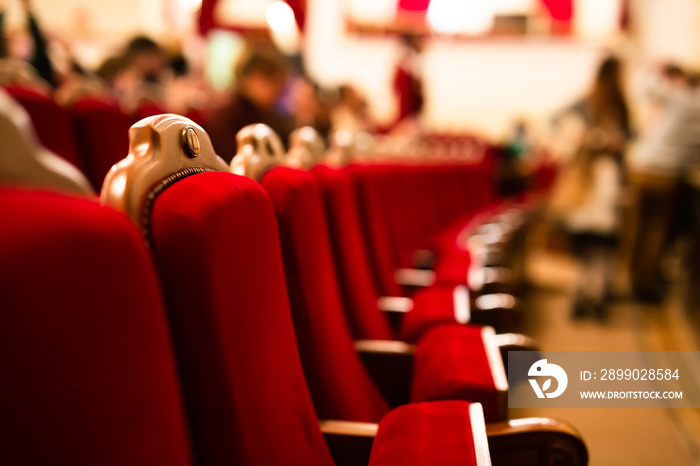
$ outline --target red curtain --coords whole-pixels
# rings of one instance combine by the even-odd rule
[[[414,11],[425,12],[429,6],[430,0],[399,0],[398,7],[399,10],[410,11]]]
[[[566,22],[571,22],[573,18],[573,4],[572,0],[542,0],[542,3],[549,12],[552,19],[559,21]]]
[[[213,29],[220,28],[231,30],[240,30],[240,28],[229,26],[223,26],[218,24],[215,17],[215,10],[217,5],[220,0],[203,0],[198,21],[200,34],[204,36]],[[290,6],[294,13],[297,24],[303,34],[305,23],[306,0],[284,0]]]

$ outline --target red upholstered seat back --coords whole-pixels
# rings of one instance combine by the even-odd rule
[[[320,186],[312,173],[285,167],[276,167],[266,173],[261,182],[272,201],[277,217],[289,294],[302,363],[317,412],[323,418],[378,422],[389,409],[378,390],[369,377],[353,346],[351,334],[345,317],[329,240]]]
[[[328,224],[340,285],[348,320],[354,337],[360,339],[393,339],[393,333],[386,318],[377,307],[378,293],[371,275],[371,267],[358,209],[353,174],[347,169],[337,169],[319,164],[312,171],[318,178],[322,186]]]
[[[354,165],[350,168],[356,175],[358,200],[376,284],[381,294],[393,296],[402,294],[402,290],[394,281],[394,271],[401,267],[411,267],[414,252],[421,248],[437,249],[438,244],[452,242],[476,211],[487,208],[498,201],[494,183],[494,157],[487,151],[478,163],[461,164],[385,165]]]
[[[136,122],[141,120],[150,116],[158,115],[168,113],[165,109],[162,103],[152,100],[146,100],[140,104],[136,110],[133,115],[133,121]]]
[[[79,153],[75,139],[71,117],[68,111],[61,107],[49,98],[33,90],[9,85],[6,89],[10,95],[22,105],[28,112],[40,141],[48,149],[59,155],[85,173],[85,165]]]
[[[74,104],[72,111],[77,140],[85,163],[86,174],[95,189],[99,192],[105,177],[111,167],[125,157],[128,153],[129,146],[128,133],[130,126],[129,118],[115,105],[106,101],[97,99],[84,99]]]
[[[0,370],[2,377],[0,404],[0,464],[138,465],[192,465],[171,345],[156,277],[141,235],[124,215],[90,201],[48,193],[23,191],[3,188],[0,193],[3,226],[0,230]]]
[[[266,465],[279,464],[302,465],[327,465],[331,462],[307,388],[298,354],[287,297],[274,213],[262,187],[252,180],[228,173],[208,172],[187,177],[168,188],[155,200],[150,229],[152,246],[163,287],[191,421],[191,427],[202,465]]]
[[[358,203],[362,217],[362,223],[365,231],[366,243],[369,247],[373,274],[378,289],[381,295],[388,296],[400,296],[403,292],[400,286],[394,281],[394,271],[400,261],[397,256],[396,249],[392,241],[393,234],[389,229],[389,225],[385,213],[387,200],[385,195],[386,189],[384,185],[391,167],[370,165],[354,165],[350,167],[356,177],[358,192]]]

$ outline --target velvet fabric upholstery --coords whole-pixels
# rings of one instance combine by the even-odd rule
[[[168,113],[165,109],[162,104],[156,101],[152,100],[146,100],[141,103],[133,114],[132,117],[133,122],[137,122],[145,118],[152,116],[161,114]]]
[[[43,192],[0,188],[0,209],[3,214],[3,226],[0,230],[0,370],[3,376],[0,402],[0,464],[43,465],[47,464],[84,465],[192,465],[172,348],[156,276],[142,237],[127,217],[92,201]]]
[[[290,302],[303,366],[318,415],[323,418],[376,422],[388,411],[388,406],[373,383],[353,347],[353,340],[346,319],[336,275],[327,228],[320,186],[312,173],[286,167],[275,167],[264,175],[261,182],[271,199],[277,218]]]
[[[367,246],[369,247],[372,272],[379,293],[384,296],[399,296],[403,294],[403,289],[394,281],[394,272],[399,261],[392,243],[393,234],[389,230],[389,225],[381,202],[384,192],[383,183],[391,167],[367,165],[353,165],[348,168],[354,172],[357,182],[357,195]]]
[[[130,120],[117,105],[95,98],[86,98],[75,103],[72,108],[72,112],[77,141],[84,161],[86,174],[95,189],[99,192],[105,177],[113,165],[123,159],[128,154],[129,148],[128,132],[130,127]]]
[[[414,375],[411,393],[411,402],[443,400],[466,400],[483,403],[486,421],[499,420],[500,414],[499,408],[500,404],[499,395],[486,352],[485,341],[481,336],[482,328],[474,326],[445,325],[435,327],[428,331],[419,342],[414,359]]]
[[[473,439],[473,433],[469,409],[470,404],[462,401],[453,401],[438,403],[417,403],[403,406],[394,410],[385,417],[380,424],[370,460],[369,466],[471,466],[476,465],[476,454]]]
[[[202,465],[251,465],[289,464],[294,465],[329,465],[331,459],[320,431],[299,358],[288,302],[274,213],[269,200],[260,185],[250,179],[227,173],[209,172],[187,177],[168,188],[156,199],[152,215],[151,242],[166,298],[166,303],[191,418],[191,426]]]
[[[348,170],[319,165],[313,169],[321,184],[329,229],[344,305],[353,336],[358,339],[393,339],[394,336],[387,319],[377,307],[378,292],[372,279],[369,255],[362,232],[362,226],[357,205],[353,174]]]
[[[401,267],[413,267],[413,256],[417,249],[429,249],[435,253],[437,279],[455,285],[454,276],[466,277],[469,261],[468,252],[458,245],[457,241],[462,231],[469,226],[478,213],[490,207],[497,199],[493,187],[492,162],[486,154],[481,162],[472,164],[400,165],[354,165],[350,168],[355,174],[359,207],[376,285],[381,294],[391,296],[401,295],[402,290],[394,281],[394,271]],[[451,261],[448,267],[439,267],[444,259]],[[462,278],[458,283],[464,283],[466,279]],[[460,268],[455,270],[457,263]]]
[[[57,104],[52,99],[33,90],[17,86],[6,86],[6,91],[26,109],[31,119],[38,138],[45,147],[63,158],[85,173],[85,164],[78,150],[73,129],[72,120],[69,112]]]
[[[312,173],[285,167],[276,167],[263,176],[262,183],[270,196],[277,215],[291,305],[297,333],[302,361],[315,405],[321,417],[361,421],[377,421],[388,411],[375,386],[368,377],[354,349],[341,303],[322,202],[322,193],[317,177]],[[455,348],[450,346],[427,349],[418,344],[418,353],[434,352],[423,357],[422,361],[431,361],[427,370],[415,371],[413,384],[420,396],[424,387],[433,390],[432,381],[414,379],[446,374],[454,370],[469,373],[471,378],[460,379],[459,392],[447,385],[445,399],[458,392],[457,399],[473,401],[472,395],[490,404],[489,409],[498,413],[500,400],[485,393],[484,381],[491,380],[491,369],[485,350],[481,327],[469,327],[459,336],[469,341],[463,348],[458,368],[454,369],[455,358],[448,359],[437,372],[431,364],[440,364],[441,351],[454,352]],[[436,304],[453,309],[443,298]],[[429,396],[440,397],[439,391],[429,391]]]
[[[413,306],[412,310],[404,315],[401,321],[400,333],[399,334],[401,340],[412,343],[418,342],[425,332],[436,325],[456,324],[454,296],[454,288],[450,287],[443,287],[433,286],[419,290],[411,296],[413,302]]]

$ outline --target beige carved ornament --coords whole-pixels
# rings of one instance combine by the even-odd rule
[[[114,165],[106,177],[101,194],[101,202],[125,212],[136,223],[143,226],[149,204],[157,194],[155,190],[188,175],[204,171],[228,171],[228,166],[215,152],[208,134],[197,124],[182,116],[171,114],[164,114],[146,118],[133,125],[129,131],[129,153],[126,158]]]
[[[84,195],[91,195],[93,191],[88,181],[82,173],[71,164],[44,147],[39,143],[29,116],[25,109],[4,91],[0,90],[0,139],[2,143],[0,147],[0,183],[21,185]]]

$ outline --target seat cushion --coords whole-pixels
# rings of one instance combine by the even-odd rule
[[[417,342],[426,331],[435,326],[454,323],[467,324],[470,319],[469,295],[465,285],[454,287],[434,286],[422,289],[412,295],[413,303],[413,309],[404,315],[401,322],[400,335],[401,340],[413,343]]]
[[[432,465],[448,466],[453,465],[483,465],[490,464],[483,416],[480,405],[459,401],[447,401],[410,404],[397,408],[383,418],[373,445],[369,466]]]
[[[414,360],[414,377],[411,389],[411,402],[443,400],[462,400],[482,403],[487,421],[501,420],[505,413],[507,390],[508,386],[504,368],[498,348],[493,341],[494,331],[489,327],[449,325],[437,327],[428,331],[418,344]]]

